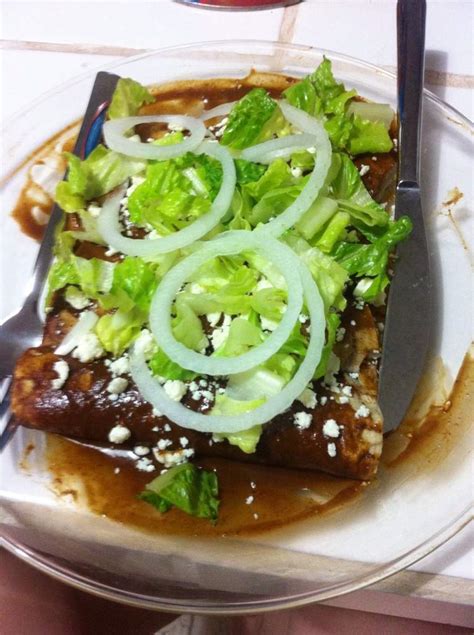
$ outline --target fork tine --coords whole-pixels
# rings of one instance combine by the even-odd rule
[[[15,417],[11,414],[9,414],[7,422],[0,436],[0,455],[4,451],[17,429],[19,424]]]
[[[3,396],[3,400],[0,404],[0,422],[6,419],[6,423],[0,435],[0,454],[4,450],[12,437],[18,425],[17,421],[13,415],[9,410],[10,402],[10,385]]]

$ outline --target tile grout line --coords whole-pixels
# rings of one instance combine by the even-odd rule
[[[127,57],[146,53],[154,50],[149,48],[139,48],[92,44],[80,44],[26,41],[0,39],[0,50],[51,52],[74,54],[80,54]],[[426,83],[433,86],[442,86],[455,88],[474,89],[474,76],[469,74],[460,74],[426,69]],[[292,43],[298,12],[298,5],[293,5],[285,8],[280,26],[278,39],[279,43]],[[396,70],[394,66],[381,66],[392,73]]]
[[[294,35],[297,18],[298,14],[299,4],[295,4],[284,8],[279,30],[278,39],[278,43],[292,43]]]

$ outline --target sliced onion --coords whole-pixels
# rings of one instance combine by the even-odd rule
[[[295,150],[302,150],[316,145],[317,141],[316,136],[306,133],[296,134],[270,140],[251,147],[247,148],[242,151],[241,157],[246,160],[261,163],[268,164],[278,158],[288,159]]]
[[[306,355],[295,375],[281,391],[256,409],[244,414],[226,416],[220,415],[206,415],[192,411],[179,402],[170,399],[161,385],[151,374],[143,354],[132,350],[130,359],[132,376],[143,397],[172,421],[184,428],[211,433],[229,433],[242,431],[258,424],[266,423],[290,407],[294,401],[303,391],[311,380],[321,357],[325,333],[325,321],[323,303],[317,287],[307,269],[296,256],[292,266],[299,272],[304,289],[305,299],[311,321],[311,334]]]
[[[160,347],[169,358],[182,367],[201,374],[216,375],[228,375],[242,372],[259,365],[265,361],[280,349],[289,337],[302,308],[302,287],[299,273],[295,263],[295,255],[291,249],[278,241],[258,234],[242,230],[227,232],[204,244],[200,249],[181,261],[166,274],[160,283],[151,302],[150,313],[150,327]],[[175,339],[171,325],[171,315],[172,305],[180,288],[201,265],[212,258],[224,255],[235,255],[250,250],[257,251],[274,263],[284,278],[288,291],[287,308],[278,326],[262,344],[243,354],[235,357],[209,357],[191,350]]]
[[[221,187],[208,212],[196,220],[190,225],[170,235],[152,239],[133,239],[122,235],[119,220],[120,202],[123,196],[123,190],[119,190],[105,202],[98,219],[98,230],[104,240],[114,249],[128,255],[149,259],[160,254],[171,252],[182,248],[198,240],[213,229],[227,212],[230,206],[235,188],[236,178],[235,167],[232,157],[227,149],[214,142],[204,141],[196,150],[197,154],[203,153],[216,159],[222,164],[223,176]]]
[[[129,117],[107,121],[103,127],[104,140],[109,148],[125,155],[142,159],[161,160],[173,158],[196,149],[203,140],[206,132],[204,124],[198,119],[183,115],[152,115],[144,116]],[[124,133],[137,125],[148,123],[164,123],[182,127],[190,132],[190,136],[179,143],[167,146],[161,146],[150,143],[137,142],[125,137]]]
[[[70,353],[78,345],[81,338],[86,334],[92,330],[99,318],[94,311],[85,311],[79,315],[78,320],[74,326],[67,334],[54,352],[58,355],[65,355]]]
[[[318,195],[327,175],[330,166],[332,150],[328,135],[322,123],[318,120],[301,110],[281,101],[279,105],[286,119],[296,127],[314,137],[314,145],[316,152],[314,168],[305,186],[300,194],[290,206],[273,220],[256,228],[256,233],[264,232],[266,236],[270,235],[277,237],[294,225],[309,208]],[[260,144],[250,149],[255,149],[266,144]]]
[[[201,119],[204,121],[214,118],[219,117],[223,117],[229,114],[232,109],[237,102],[236,100],[232,102],[228,102],[217,106],[208,111],[204,111],[201,115]]]

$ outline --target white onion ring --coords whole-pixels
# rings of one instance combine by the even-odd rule
[[[207,111],[205,111],[200,115],[201,120],[206,121],[213,118],[222,117],[228,115],[234,106],[238,101],[228,102],[217,106]]]
[[[259,233],[263,231],[266,236],[270,235],[278,238],[282,233],[292,227],[309,208],[316,198],[326,178],[330,166],[332,150],[328,135],[321,122],[308,114],[282,101],[278,103],[286,119],[301,130],[315,137],[314,145],[316,149],[315,166],[305,186],[300,194],[290,206],[273,220],[258,227],[254,230]],[[266,142],[248,149],[255,150],[263,148],[262,158],[265,158]],[[256,157],[254,160],[259,161]]]
[[[96,313],[92,311],[83,311],[80,315],[76,323],[70,331],[66,335],[54,352],[57,355],[68,355],[78,344],[80,339],[86,334],[91,331],[99,319]]]
[[[137,158],[155,160],[163,160],[177,157],[189,151],[195,150],[203,140],[206,132],[204,124],[198,119],[183,115],[150,115],[121,118],[107,121],[103,127],[104,140],[110,149],[125,155]],[[150,143],[137,142],[125,137],[124,133],[140,123],[165,123],[183,127],[192,134],[179,143],[167,146],[160,146]]]
[[[114,249],[128,255],[151,259],[158,254],[168,253],[182,248],[198,240],[213,229],[227,212],[231,203],[235,187],[236,178],[235,167],[232,157],[227,149],[214,142],[204,141],[196,150],[197,154],[203,153],[216,159],[221,163],[223,170],[223,178],[221,187],[208,212],[196,220],[190,225],[170,235],[154,239],[133,239],[122,235],[119,220],[119,214],[120,202],[123,196],[123,189],[108,198],[104,204],[97,223],[98,230],[103,239]]]
[[[206,415],[192,411],[179,402],[172,401],[157,380],[151,374],[143,355],[132,350],[130,358],[132,376],[142,396],[169,419],[184,428],[211,433],[231,433],[245,430],[255,425],[266,423],[291,406],[294,401],[303,391],[311,380],[321,356],[325,334],[325,323],[323,303],[318,289],[307,268],[295,257],[294,266],[300,273],[304,289],[305,299],[311,321],[311,334],[306,355],[295,375],[280,393],[270,398],[261,406],[245,414],[225,416],[221,415]]]
[[[294,262],[294,253],[290,248],[276,240],[243,230],[228,232],[205,244],[198,250],[180,262],[163,277],[152,299],[149,318],[151,330],[160,347],[169,358],[182,367],[201,374],[214,375],[228,375],[243,372],[261,364],[279,350],[288,339],[301,311],[303,298],[300,276]],[[238,254],[249,250],[257,251],[270,260],[276,265],[286,282],[288,293],[287,308],[278,326],[262,344],[243,354],[235,357],[210,357],[189,349],[175,339],[171,326],[171,309],[177,293],[184,283],[201,265],[210,259],[217,256]]]
[[[245,160],[268,164],[278,158],[283,158],[288,159],[295,150],[303,150],[309,147],[316,145],[317,141],[316,136],[306,133],[296,134],[270,140],[248,148],[243,150],[241,156]]]

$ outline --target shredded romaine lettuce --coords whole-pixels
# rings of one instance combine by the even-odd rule
[[[404,216],[395,221],[390,221],[385,232],[372,243],[368,244],[341,242],[336,246],[333,255],[335,259],[351,276],[367,276],[373,278],[372,284],[359,294],[361,298],[367,301],[373,300],[387,285],[389,281],[387,274],[388,258],[391,251],[398,243],[407,238],[412,229],[412,222],[408,217]]]
[[[108,313],[100,317],[95,327],[96,333],[104,349],[116,356],[121,355],[139,335],[143,326],[147,319],[146,314],[136,309],[125,311],[120,309],[113,313]]]
[[[146,485],[145,489],[138,497],[151,504],[163,513],[167,511],[174,506],[192,516],[217,521],[219,503],[218,494],[218,482],[217,475],[213,472],[200,469],[189,463],[184,463],[169,469],[166,473],[162,474]]]
[[[68,160],[68,179],[59,183],[56,189],[55,200],[62,209],[67,212],[75,212],[84,209],[86,202],[104,195],[123,183],[130,177],[144,171],[146,165],[144,161],[128,157],[108,149],[99,144],[84,161],[70,153],[64,153]]]
[[[154,98],[146,87],[132,79],[128,78],[119,78],[109,106],[107,112],[109,119],[114,119],[132,116],[137,114],[140,107],[145,104],[152,103]]]
[[[251,454],[255,452],[263,430],[260,424],[246,430],[236,433],[222,434],[224,433],[217,433],[213,435],[213,441],[220,441],[227,440],[230,445],[236,446],[243,452],[247,454]],[[234,411],[232,414],[239,414]],[[248,408],[243,412],[248,411]]]
[[[240,150],[270,138],[274,132],[281,131],[283,120],[276,102],[264,88],[254,88],[235,104],[229,115],[227,124],[221,140],[223,144],[235,149]]]
[[[326,57],[315,72],[285,90],[284,95],[289,103],[312,115],[325,117],[325,127],[335,148],[344,149],[353,154],[359,154],[369,152],[388,152],[392,149],[393,145],[386,127],[383,122],[364,119],[359,115],[347,109],[351,101],[358,93],[354,90],[347,91],[342,83],[338,83],[333,76],[331,62]]]

